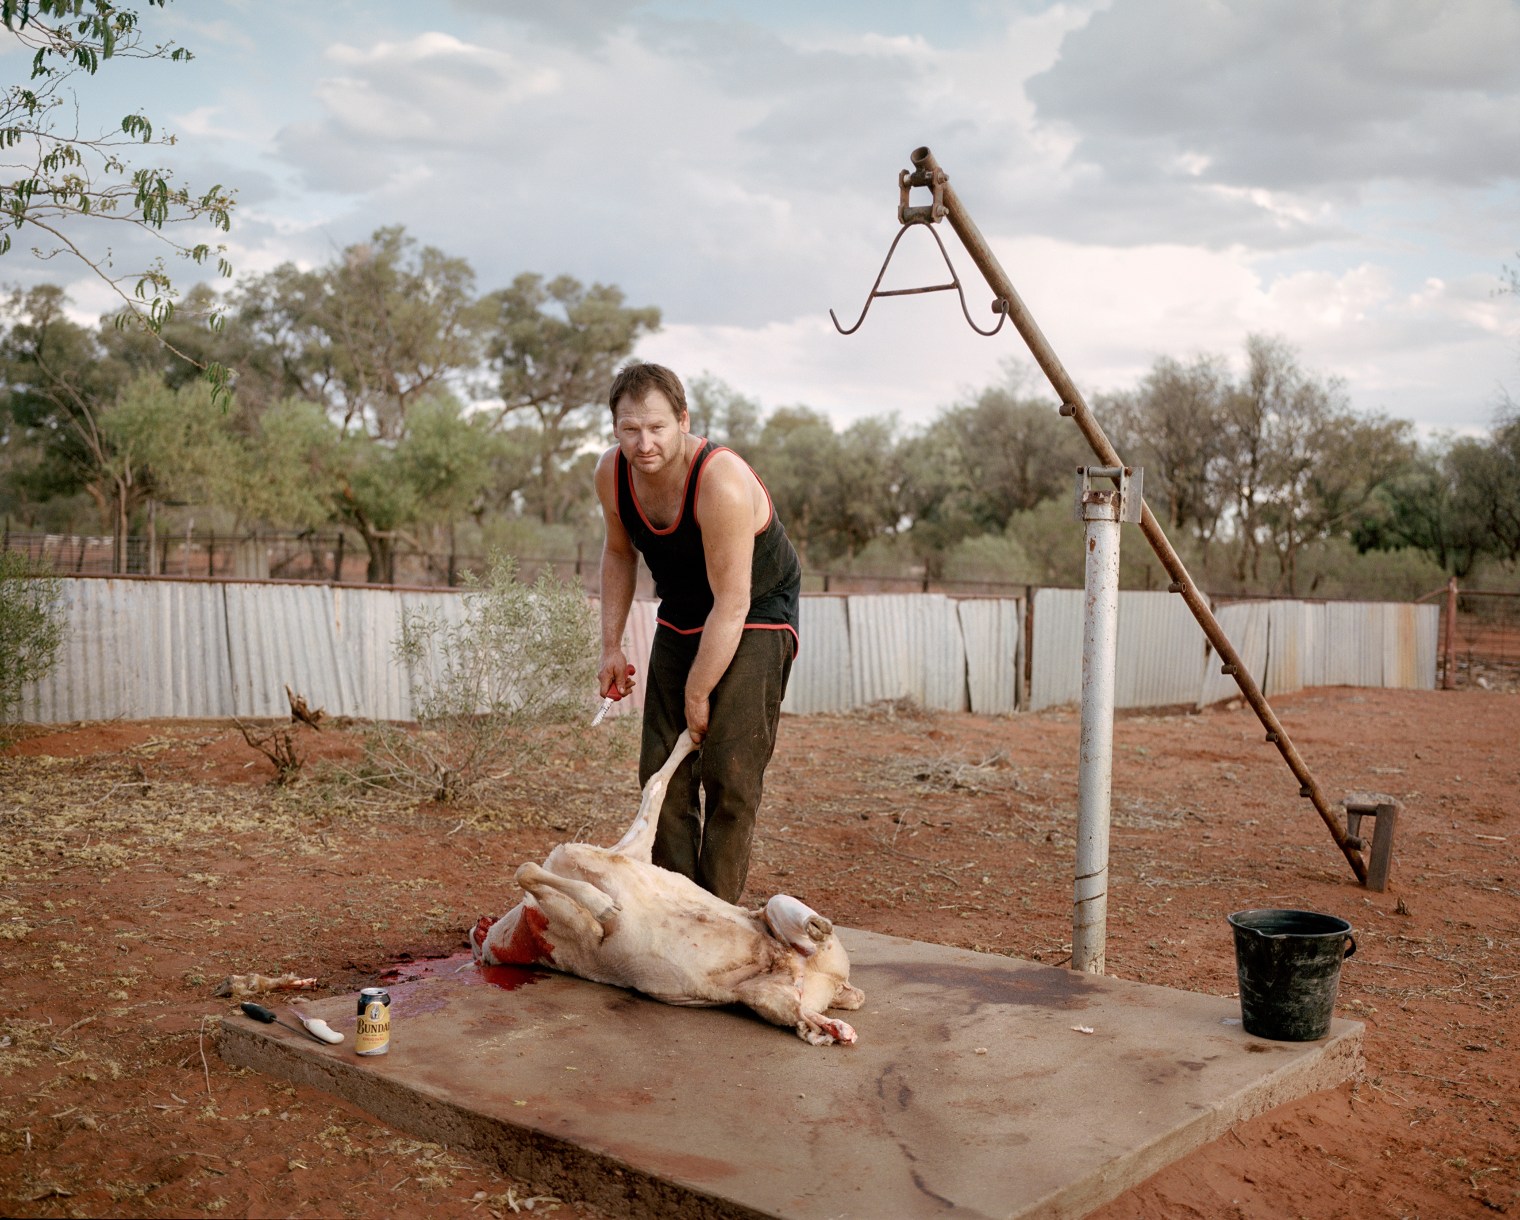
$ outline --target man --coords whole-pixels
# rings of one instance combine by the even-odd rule
[[[669,783],[652,854],[653,863],[689,877],[725,901],[737,902],[746,884],[754,822],[797,644],[801,564],[757,475],[737,454],[692,435],[684,387],[673,371],[653,363],[632,363],[618,372],[609,395],[616,444],[598,462],[594,481],[607,529],[601,564],[602,655],[598,681],[603,694],[627,695],[634,683],[621,643],[636,584],[638,554],[643,554],[660,598],[643,721],[639,777],[641,786],[667,760],[683,727],[701,748],[684,762]]]

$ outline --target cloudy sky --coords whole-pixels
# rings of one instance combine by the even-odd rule
[[[1520,264],[1520,9],[1516,0],[835,0],[407,0],[179,0],[145,15],[151,37],[170,37],[196,52],[191,65],[114,65],[80,92],[84,116],[142,108],[180,138],[173,161],[194,187],[222,181],[240,189],[229,255],[241,275],[291,261],[312,266],[387,224],[471,262],[483,292],[528,270],[620,285],[631,304],[660,306],[665,324],[639,351],[691,375],[709,371],[769,409],[802,402],[838,422],[895,411],[908,426],[1001,376],[1023,345],[1011,329],[989,340],[971,334],[950,294],[880,301],[854,337],[835,334],[827,310],[853,321],[896,229],[897,177],[915,146],[928,145],[1083,392],[1130,387],[1158,356],[1238,355],[1250,332],[1285,337],[1312,371],[1344,380],[1354,408],[1414,420],[1423,431],[1486,428],[1505,390],[1520,399],[1520,298],[1500,293],[1502,268]],[[909,232],[887,287],[946,278],[927,232]],[[978,322],[989,318],[990,293],[944,227]],[[93,313],[109,303],[82,275],[70,290]],[[33,279],[18,249],[0,262],[5,280]],[[19,79],[23,60],[4,55],[8,79]],[[44,274],[77,280],[56,262]]]

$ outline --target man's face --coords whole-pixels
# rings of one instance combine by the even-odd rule
[[[617,403],[614,427],[615,438],[626,459],[644,475],[655,475],[679,460],[683,452],[684,438],[690,427],[689,416],[678,419],[674,407],[660,390],[652,389],[637,403],[626,395]]]

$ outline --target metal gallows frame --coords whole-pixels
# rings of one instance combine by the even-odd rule
[[[913,170],[900,172],[899,241],[908,226],[948,220],[995,295],[993,311],[1011,320],[1061,401],[1060,413],[1074,420],[1102,466],[1123,467],[1124,463],[1102,430],[1087,403],[1017,293],[1013,285],[927,147],[919,147],[911,155]],[[1143,504],[1140,528],[1171,579],[1169,591],[1180,594],[1220,659],[1222,673],[1233,677],[1242,694],[1266,730],[1266,742],[1275,745],[1300,785],[1299,795],[1310,800],[1360,882],[1367,882],[1367,867],[1361,855],[1360,842],[1349,837],[1293,743],[1193,581],[1148,504]],[[961,288],[951,267],[952,283],[916,289],[878,291],[886,266],[885,262],[858,321],[848,332],[834,320],[841,333],[854,333],[875,297]],[[928,188],[932,193],[932,204],[914,207],[908,204],[910,188]]]

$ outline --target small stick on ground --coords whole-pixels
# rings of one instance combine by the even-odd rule
[[[233,722],[241,733],[248,745],[265,755],[276,768],[275,784],[282,785],[289,783],[298,775],[304,761],[295,746],[295,730],[288,727],[272,728],[266,731],[258,730],[235,718]]]
[[[214,1101],[214,1097],[212,1093],[209,1072],[209,1064],[205,1054],[204,1043],[205,1025],[209,1018],[203,1016],[200,1029],[199,1040],[199,1046],[208,1097]]]

